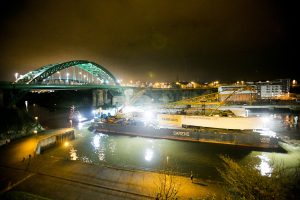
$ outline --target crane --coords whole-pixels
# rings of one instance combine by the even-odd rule
[[[254,89],[253,87],[246,85],[244,86],[243,86],[239,88],[237,88],[231,93],[222,101],[220,103],[214,110],[213,109],[209,115],[210,115],[210,116],[214,114],[221,106],[223,106],[230,97],[239,92],[245,90],[249,90],[253,91]],[[252,104],[252,99],[251,97],[250,104]]]
[[[211,93],[194,97],[192,98],[185,99],[178,101],[169,103],[164,106],[167,107],[174,107],[182,105],[198,105],[209,104],[216,105],[214,104],[219,104],[218,100],[219,98],[219,93],[217,92],[215,93]]]
[[[130,98],[128,102],[124,103],[118,111],[117,110],[116,116],[118,116],[122,115],[123,109],[127,106],[134,104],[138,98],[139,98],[145,93],[146,89],[143,89],[139,91]]]
[[[255,91],[255,89],[251,86],[246,85],[244,86],[238,87],[231,92],[224,100],[220,101],[219,98],[220,93],[218,92],[206,94],[191,98],[169,103],[165,105],[163,105],[163,107],[168,108],[177,108],[184,105],[192,105],[196,107],[200,105],[201,106],[204,113],[205,113],[206,107],[204,106],[208,105],[212,111],[208,114],[211,115],[212,115],[222,106],[235,94],[243,90],[248,90]],[[250,104],[252,104],[252,98],[250,101]]]

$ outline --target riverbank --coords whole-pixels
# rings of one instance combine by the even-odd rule
[[[84,163],[58,158],[40,155],[9,165],[0,165],[0,172],[2,179],[1,187],[2,195],[9,191],[21,191],[52,199],[141,199],[151,199],[155,198],[155,192],[160,181],[161,174],[153,172],[120,169]],[[202,199],[210,195],[215,194],[218,200],[221,196],[221,186],[216,182],[210,182],[195,178],[192,183],[189,177],[175,176],[171,177],[179,184],[178,191],[178,195],[179,199]]]
[[[36,132],[39,132],[45,130],[40,124],[38,120],[38,117],[34,116],[31,116],[29,113],[22,109],[15,107],[9,108],[5,108],[1,107],[0,110],[1,115],[0,116],[0,146],[7,144],[12,141],[32,135],[36,134]]]

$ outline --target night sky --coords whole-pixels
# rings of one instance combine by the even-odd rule
[[[295,1],[253,0],[108,0],[1,0],[0,39],[0,81],[13,80],[15,71],[22,74],[44,65],[78,59],[90,60],[103,66],[110,71],[117,77],[124,80],[164,81],[191,80],[204,82],[218,80],[222,82],[241,80],[249,81],[254,80],[271,80],[279,78],[287,78],[298,79],[295,69],[299,67],[299,37],[299,33],[296,29],[299,24],[299,14]]]

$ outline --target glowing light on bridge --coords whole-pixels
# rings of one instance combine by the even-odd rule
[[[56,64],[52,64],[41,67],[33,71],[29,72],[23,76],[19,76],[19,74],[15,74],[16,79],[15,83],[26,84],[61,84],[65,83],[73,85],[74,84],[102,84],[119,85],[120,82],[106,69],[100,65],[96,64],[96,63],[84,60],[77,60]],[[61,74],[66,74],[66,78],[63,80]],[[104,80],[106,81],[99,81]]]

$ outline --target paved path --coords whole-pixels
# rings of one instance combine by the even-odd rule
[[[0,166],[1,177],[8,183],[1,188],[2,192],[10,190],[24,191],[52,199],[153,199],[157,188],[156,184],[160,184],[159,177],[164,176],[157,173],[141,171],[131,171],[112,168],[82,163],[75,161],[48,158],[44,156],[37,156],[34,158],[28,159],[23,162],[16,163],[12,166]],[[220,188],[217,184],[206,182],[206,184],[199,180],[194,180],[193,184],[188,177],[171,176],[179,186],[179,195],[180,199],[200,199],[210,194],[216,194],[220,192]]]
[[[13,142],[7,145],[0,147],[0,188],[1,194],[11,191],[22,191],[34,194],[51,199],[79,199],[154,199],[156,194],[157,186],[162,182],[158,180],[164,176],[160,174],[146,171],[136,171],[120,169],[84,163],[77,161],[66,160],[62,158],[56,158],[46,155],[34,155],[35,145],[37,141],[36,137],[28,137]],[[195,179],[193,184],[189,177],[175,176],[167,176],[168,180],[176,181],[179,199],[200,199],[210,194],[216,194],[220,199],[220,187],[217,183],[207,182]],[[33,156],[29,158],[29,153]]]
[[[152,172],[124,170],[89,164],[86,164],[74,161],[52,158],[41,155],[33,158],[17,162],[12,165],[0,165],[1,189],[2,193],[9,190],[24,191],[52,199],[153,199],[157,188],[156,184],[160,183],[159,179],[162,175]],[[182,199],[200,199],[206,195],[220,192],[220,188],[218,184],[200,181],[195,179],[193,184],[188,177],[171,176],[176,182],[180,184],[178,196]]]

